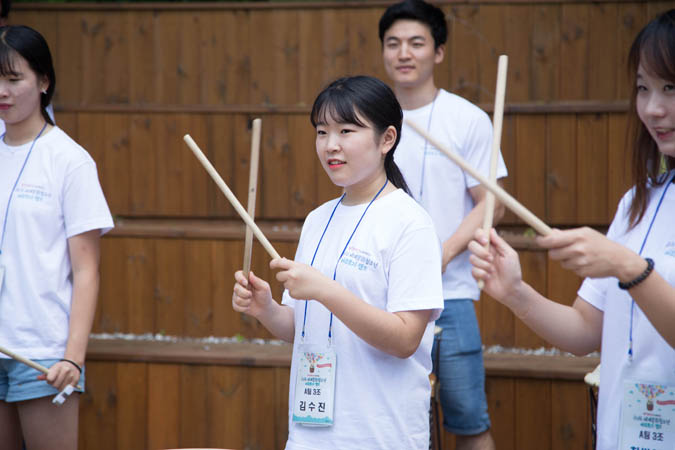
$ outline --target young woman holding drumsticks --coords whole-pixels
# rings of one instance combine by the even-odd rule
[[[675,60],[675,10],[669,10],[653,20],[637,35],[629,54],[629,68],[635,82],[630,112],[634,130],[633,169],[634,186],[622,199],[606,237],[588,228],[559,231],[537,239],[538,244],[548,249],[551,258],[561,261],[562,266],[586,278],[573,305],[568,307],[544,298],[522,280],[517,254],[492,229],[489,252],[483,248],[489,238],[479,230],[469,247],[474,277],[484,280],[486,292],[507,306],[532,329],[556,346],[576,354],[585,354],[602,347],[598,418],[598,450],[641,448],[675,448],[675,388],[675,226]],[[645,425],[659,422],[659,427]]]
[[[269,266],[279,271],[276,277],[286,288],[281,306],[272,299],[269,284],[252,273],[247,280],[241,271],[235,273],[233,309],[254,316],[276,336],[294,344],[289,402],[289,436],[286,449],[427,449],[429,444],[428,419],[433,322],[443,307],[440,266],[441,262],[440,246],[429,215],[406,193],[407,187],[393,160],[393,154],[400,137],[402,113],[393,91],[378,79],[360,76],[336,80],[320,93],[313,106],[311,120],[316,130],[316,151],[322,166],[333,183],[343,188],[343,195],[322,205],[309,214],[304,224],[295,259],[274,259]]]
[[[0,354],[0,448],[20,450],[22,438],[28,449],[77,449],[78,395],[71,396],[60,408],[51,403],[51,398],[67,385],[84,385],[83,369],[87,344],[93,320],[98,290],[99,236],[114,225],[99,183],[95,163],[86,151],[55,125],[46,110],[55,90],[55,76],[48,45],[38,31],[22,26],[0,27],[0,117],[7,127],[0,139],[0,343],[12,351],[49,368],[47,375]]]

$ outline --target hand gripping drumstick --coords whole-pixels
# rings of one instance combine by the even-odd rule
[[[251,157],[250,158],[250,168],[247,211],[252,220],[255,216],[255,210],[257,186],[259,156],[261,135],[261,118],[255,118],[252,123]],[[251,263],[253,239],[253,232],[250,227],[246,227],[244,252],[243,271],[244,275],[248,279]]]
[[[540,234],[545,236],[553,232],[548,226],[496,183],[489,180],[472,167],[461,157],[446,147],[430,135],[418,125],[410,120],[406,120],[406,123],[416,132],[452,160],[466,172],[476,179],[495,195],[495,197],[520,218],[528,224]]]
[[[499,157],[499,151],[501,140],[502,128],[508,61],[508,55],[500,55],[498,62],[497,82],[496,85],[495,104],[493,114],[493,134],[489,176],[490,181],[496,183],[497,165]],[[493,222],[495,198],[491,191],[487,191],[484,215],[482,228],[489,234]],[[484,286],[484,280],[478,280],[478,286],[481,291]],[[489,248],[489,241],[485,248]]]
[[[272,245],[249,215],[207,158],[188,133],[183,139],[223,193],[243,220],[252,230],[255,236],[272,258],[281,258]]]
[[[0,352],[10,357],[15,360],[20,362],[44,374],[48,373],[49,369],[33,361],[15,353],[1,346],[0,347]],[[60,405],[64,403],[66,397],[74,391],[73,386],[69,385],[56,395],[52,402],[58,405]],[[77,385],[76,388],[82,390],[81,386]]]

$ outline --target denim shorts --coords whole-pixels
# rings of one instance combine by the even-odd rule
[[[0,399],[9,402],[15,402],[29,400],[59,394],[58,390],[50,385],[45,380],[38,380],[37,376],[42,374],[41,372],[15,360],[0,358]],[[39,364],[48,368],[57,363],[60,359],[39,359],[34,361]],[[84,388],[85,378],[83,367],[83,372],[80,377],[79,385]],[[76,392],[84,392],[82,391],[76,389]]]
[[[432,353],[434,363],[434,371],[437,375],[440,386],[440,399],[443,415],[443,422],[445,429],[454,434],[466,436],[479,434],[489,429],[490,423],[485,392],[485,374],[482,355],[482,344],[472,299],[445,300],[443,313],[435,324],[443,329],[435,338]]]

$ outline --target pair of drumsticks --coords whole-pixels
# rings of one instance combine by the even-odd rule
[[[497,184],[496,177],[499,149],[501,138],[508,59],[506,55],[499,56],[495,106],[493,116],[493,136],[490,167],[490,179],[485,177],[472,167],[460,156],[431,136],[417,124],[411,121],[405,121],[409,126],[487,188],[486,206],[483,224],[483,229],[487,231],[492,227],[495,197],[514,213],[539,233],[544,236],[550,234],[552,230],[546,224]],[[240,216],[247,226],[244,260],[244,271],[247,275],[250,265],[250,249],[253,234],[257,238],[272,258],[279,258],[279,255],[253,220],[253,212],[255,208],[255,198],[257,175],[258,154],[260,141],[259,130],[256,137],[256,123],[254,119],[251,158],[251,169],[249,183],[249,211],[247,212],[204,154],[189,134],[184,136],[184,140]]]
[[[498,69],[494,111],[493,116],[493,136],[490,165],[490,175],[488,179],[472,167],[460,156],[431,136],[422,127],[411,121],[406,121],[409,126],[483,185],[488,191],[482,228],[488,232],[492,226],[495,197],[520,218],[540,234],[545,236],[551,233],[552,229],[497,184],[496,178],[499,150],[501,140],[507,69],[508,59],[506,55],[500,55],[498,63]],[[253,234],[272,258],[281,257],[254,221],[261,129],[261,119],[253,119],[252,127],[251,154],[248,199],[248,210],[244,208],[219,174],[189,134],[184,135],[184,140],[240,216],[247,226],[246,231],[243,270],[247,277],[250,270]],[[47,369],[29,360],[0,347],[0,351],[19,361],[46,373]],[[480,281],[478,286],[483,288]]]

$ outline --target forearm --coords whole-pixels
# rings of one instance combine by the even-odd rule
[[[321,297],[319,301],[337,317],[354,333],[370,345],[388,354],[401,358],[406,358],[412,355],[418,348],[431,312],[427,310],[399,313],[392,313],[378,308],[365,302],[335,281],[330,286]]]
[[[450,260],[465,250],[468,244],[473,238],[475,231],[483,226],[486,204],[486,199],[484,195],[476,203],[474,207],[462,221],[457,229],[443,244],[443,267],[446,267]],[[493,225],[496,225],[502,217],[504,212],[504,206],[495,199],[493,214]]]
[[[590,311],[591,306],[577,298],[574,308],[549,300],[540,294],[524,281],[519,286],[508,303],[516,315],[521,320],[538,335],[556,347],[577,355],[584,355],[600,348],[601,328],[601,322],[596,324],[590,323],[590,319],[584,316],[580,310]]]
[[[98,267],[95,268],[88,268],[79,270],[73,273],[73,290],[69,323],[69,327],[68,338],[64,357],[71,360],[82,366],[84,365],[89,335],[91,331],[95,314],[99,287],[99,276]]]
[[[293,342],[295,333],[294,312],[293,308],[285,305],[282,305],[273,300],[272,301],[269,306],[260,314],[256,317],[267,330],[271,332],[274,336],[287,342]]]
[[[654,270],[643,282],[632,288],[629,292],[635,301],[654,327],[670,346],[675,348],[675,328],[672,323],[675,323],[675,287],[672,286]]]

